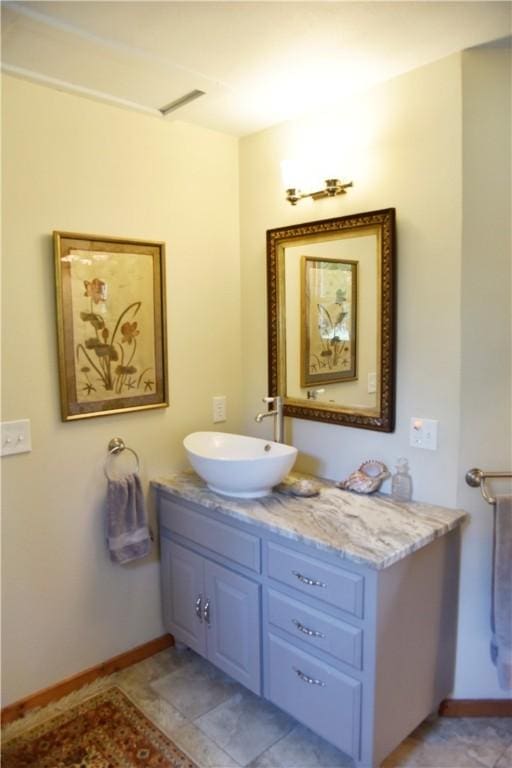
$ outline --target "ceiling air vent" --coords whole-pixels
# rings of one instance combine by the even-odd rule
[[[159,109],[162,115],[166,116],[171,113],[181,108],[204,95],[205,95],[205,92],[201,90],[195,89]]]

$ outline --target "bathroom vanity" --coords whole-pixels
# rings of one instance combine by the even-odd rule
[[[209,490],[195,474],[186,472],[154,481],[160,525],[162,588],[164,625],[176,640],[189,646],[256,694],[265,697],[352,757],[357,765],[374,768],[452,691],[458,583],[459,531],[465,512],[418,503],[396,504],[385,496],[356,496],[324,480],[318,497],[300,498],[275,492],[265,498],[245,500],[223,497]]]

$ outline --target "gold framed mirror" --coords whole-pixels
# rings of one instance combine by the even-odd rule
[[[379,210],[267,230],[268,333],[269,337],[269,395],[283,397],[284,415],[386,432],[394,431],[395,391],[395,208]]]

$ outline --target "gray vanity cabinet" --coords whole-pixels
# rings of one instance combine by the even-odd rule
[[[163,536],[161,542],[163,609],[165,627],[176,639],[210,660],[215,665],[256,693],[261,693],[260,652],[260,585]]]
[[[275,500],[276,511],[272,529],[265,525],[273,499],[262,502],[223,502],[210,491],[203,504],[203,491],[198,491],[196,503],[159,489],[157,496],[161,538],[163,612],[165,626],[175,639],[191,647],[254,692],[262,695],[351,756],[359,768],[375,768],[450,693],[453,681],[459,536],[457,527],[444,532],[414,551],[397,555],[395,561],[379,569],[347,560],[341,550],[317,549],[313,540],[293,538],[279,527],[280,498]],[[260,520],[250,520],[251,508],[260,516]]]

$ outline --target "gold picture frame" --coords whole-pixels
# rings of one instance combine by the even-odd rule
[[[357,379],[357,261],[303,255],[301,261],[301,387],[307,387],[353,380]]]
[[[396,313],[396,213],[394,207],[284,226],[267,231],[268,373],[268,395],[282,397],[285,416],[383,432],[393,432],[395,424]],[[357,260],[357,380],[306,387],[301,386],[301,359],[300,259],[304,255]]]
[[[165,296],[165,244],[158,242],[54,231],[54,244],[60,393],[62,421],[67,421],[132,411],[168,407],[168,397]]]

